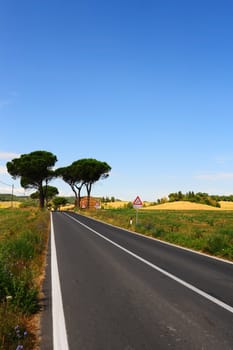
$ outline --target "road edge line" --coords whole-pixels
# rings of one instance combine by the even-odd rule
[[[56,246],[55,241],[53,221],[52,213],[50,213],[51,227],[51,273],[52,295],[52,318],[53,340],[53,350],[69,350],[65,320],[64,313],[62,298],[60,282],[59,275],[57,260]]]
[[[184,286],[188,289],[191,290],[197,294],[212,302],[233,314],[233,307],[212,296],[191,284],[190,284],[161,268],[156,265],[153,264],[147,260],[141,257],[125,248],[102,235],[90,227],[71,216],[66,213],[64,213],[66,216],[72,219],[98,236],[104,239],[113,245],[142,262],[154,269],[173,280],[180,284]]]
[[[79,213],[80,216],[85,217],[91,220],[99,222],[107,225],[113,227],[120,229],[127,232],[149,240],[156,241],[162,244],[170,246],[189,252],[218,261],[224,263],[233,265],[233,261],[227,260],[223,258],[205,253],[204,252],[181,246],[177,244],[166,241],[150,236],[134,231],[130,230],[129,229],[114,225],[104,221],[84,215]]]

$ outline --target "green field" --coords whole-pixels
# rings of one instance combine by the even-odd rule
[[[232,211],[210,211],[204,210],[196,211],[186,210],[188,211],[168,210],[155,211],[153,210],[138,210],[138,222],[136,225],[136,210],[132,209],[108,209],[104,210],[89,211],[86,214],[100,220],[149,236],[196,250],[227,259],[233,260],[233,216]],[[130,226],[130,218],[133,217],[133,224]]]
[[[22,345],[24,350],[31,350],[35,348],[37,342],[35,320],[35,316],[38,312],[40,308],[39,297],[41,286],[42,276],[44,269],[45,253],[47,245],[49,222],[49,213],[46,211],[41,211],[31,208],[29,209],[0,209],[0,326],[0,350],[15,350],[18,345]]]

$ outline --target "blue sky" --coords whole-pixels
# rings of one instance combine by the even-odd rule
[[[5,163],[18,155],[41,149],[49,151],[57,155],[56,167],[65,166],[80,158],[92,157],[108,163],[112,168],[109,179],[96,183],[92,195],[111,196],[131,201],[138,195],[144,200],[155,200],[172,192],[202,191],[212,194],[233,194],[233,4],[232,0],[79,0],[20,0],[2,0],[0,7],[0,192],[9,192],[10,187],[5,186],[14,183],[16,193],[23,193],[18,181],[14,182],[6,172]],[[72,193],[69,186],[57,180],[50,184],[58,187],[61,195]]]

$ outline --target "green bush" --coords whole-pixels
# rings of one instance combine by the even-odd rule
[[[49,213],[45,211],[39,211],[32,208],[28,209],[21,209],[0,211],[1,216],[0,227],[0,326],[0,350],[15,350],[20,343],[25,350],[32,349],[35,341],[35,335],[27,333],[27,336],[24,336],[27,325],[27,320],[31,320],[31,316],[39,310],[39,286],[37,280],[38,275],[42,265],[42,254],[45,249],[47,240],[49,217]]]
[[[204,248],[206,251],[212,254],[223,254],[224,250],[228,248],[227,242],[224,235],[216,234],[212,236],[211,236],[207,239],[207,243],[205,247]]]
[[[38,291],[39,293],[38,289],[33,286],[31,282],[28,278],[23,276],[22,278],[16,277],[11,280],[11,284],[7,287],[9,287],[8,294],[12,296],[12,304],[14,305],[21,310],[24,314],[29,315],[33,314],[39,310]]]
[[[152,232],[152,236],[155,238],[162,237],[165,233],[164,229],[160,227],[156,227]]]
[[[32,314],[38,310],[38,291],[33,284],[34,277],[33,272],[30,268],[31,263],[36,255],[38,240],[38,238],[36,234],[26,232],[15,239],[11,237],[10,239],[4,241],[4,244],[1,245],[0,252],[0,300],[3,300],[8,295],[12,296],[12,304],[17,305],[25,314]]]
[[[133,208],[133,206],[132,202],[128,202],[126,206],[126,208],[131,209]]]

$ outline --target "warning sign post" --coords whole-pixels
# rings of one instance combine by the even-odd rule
[[[133,207],[136,208],[141,208],[143,204],[143,203],[138,195],[133,202]]]
[[[138,195],[133,202],[133,206],[136,210],[136,226],[138,223],[138,209],[142,207],[143,203]]]

